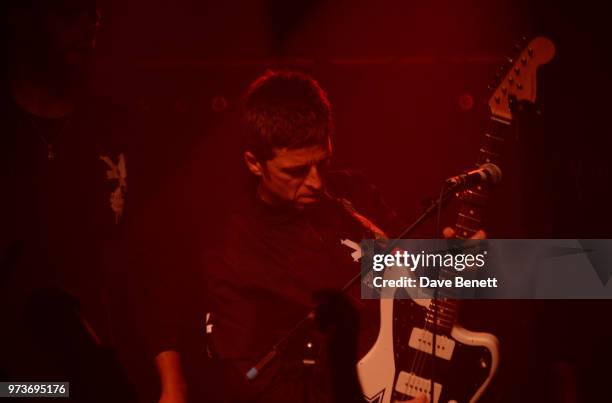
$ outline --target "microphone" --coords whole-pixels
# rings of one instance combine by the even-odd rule
[[[502,177],[501,169],[495,164],[491,163],[485,163],[478,168],[459,175],[448,178],[446,182],[451,188],[460,187],[469,187],[484,183],[495,184],[501,181]]]

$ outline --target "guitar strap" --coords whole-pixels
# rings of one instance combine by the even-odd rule
[[[376,240],[383,240],[388,239],[387,235],[376,224],[366,217],[357,211],[352,202],[345,198],[337,198],[335,199],[351,217],[359,223],[362,228],[372,234]]]

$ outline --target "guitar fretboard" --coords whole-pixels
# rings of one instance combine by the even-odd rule
[[[490,186],[486,184],[480,184],[461,193],[459,197],[460,201],[459,212],[455,227],[456,238],[463,239],[471,238],[481,227],[482,219],[482,212],[488,200],[489,196]],[[484,140],[480,149],[476,165],[479,167],[483,164],[488,163],[493,163],[499,166],[502,151],[504,143],[509,131],[510,123],[511,122],[491,116],[489,127],[484,136]]]
[[[458,215],[455,227],[455,237],[459,239],[467,239],[471,237],[481,228],[483,211],[489,198],[490,186],[485,183],[466,190],[459,195],[460,202]],[[501,155],[504,144],[509,132],[510,122],[496,117],[491,117],[488,129],[484,135],[484,140],[479,152],[476,166],[479,167],[486,163],[500,164]],[[426,315],[426,321],[442,333],[449,333],[457,319],[459,304],[458,300],[441,296],[433,299]],[[455,274],[450,270],[440,270],[439,278],[452,280]]]

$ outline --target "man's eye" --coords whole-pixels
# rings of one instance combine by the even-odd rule
[[[309,169],[308,165],[304,167],[286,168],[285,171],[287,174],[293,177],[302,177],[308,174]]]

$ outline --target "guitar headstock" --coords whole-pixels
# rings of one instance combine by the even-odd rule
[[[539,66],[548,62],[552,59],[555,53],[555,48],[553,42],[544,37],[536,37],[529,42],[521,51],[515,59],[511,60],[512,66],[499,82],[488,102],[491,113],[495,117],[509,121],[512,120],[511,102],[525,100],[530,102],[534,102],[536,97],[536,71]]]

